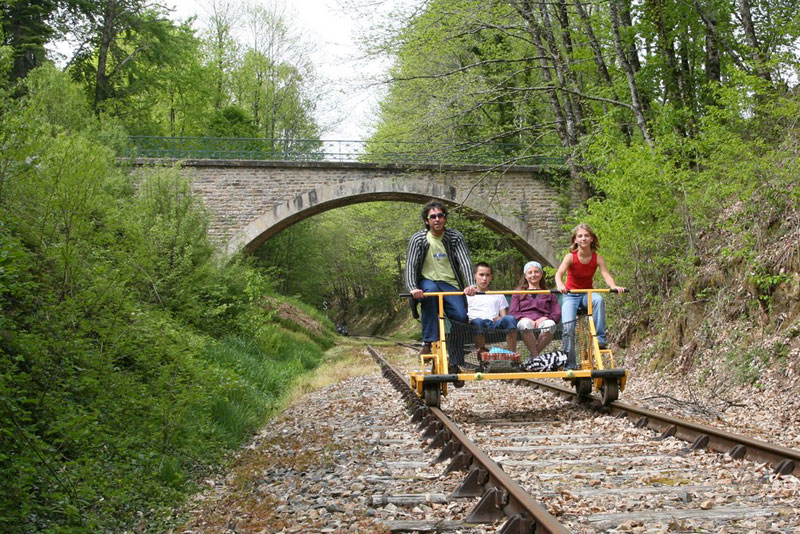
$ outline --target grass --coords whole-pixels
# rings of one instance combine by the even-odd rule
[[[303,347],[293,346],[294,355],[277,360],[266,355],[256,343],[232,336],[210,348],[207,357],[223,367],[235,370],[240,380],[228,390],[224,398],[216,398],[212,406],[212,419],[227,438],[234,442],[254,432],[257,426],[264,423],[269,417],[301,399],[305,395],[351,378],[377,372],[378,367],[365,349],[367,343],[377,348],[392,361],[401,361],[408,356],[408,350],[397,346],[393,341],[345,337],[338,337],[334,346],[323,353],[319,366],[304,366],[300,362],[307,359],[317,362],[315,357],[306,358]]]
[[[287,405],[294,403],[307,394],[353,377],[366,375],[374,372],[378,369],[375,363],[366,351],[364,339],[344,337],[338,339],[335,346],[325,352],[321,365],[314,370],[301,376],[294,384],[285,400]]]

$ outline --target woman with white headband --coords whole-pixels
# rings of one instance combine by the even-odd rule
[[[513,294],[508,313],[517,319],[517,329],[530,353],[530,357],[535,357],[549,344],[553,337],[553,332],[557,324],[561,319],[561,310],[556,295],[551,293],[541,294]],[[546,290],[547,286],[541,264],[535,261],[530,261],[524,265],[523,276],[516,290]],[[509,350],[516,350],[516,339],[512,339],[509,335]]]

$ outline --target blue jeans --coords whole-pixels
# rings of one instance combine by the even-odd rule
[[[421,307],[421,315],[423,342],[433,342],[439,340],[438,316],[438,297],[427,297],[422,300]],[[444,296],[444,315],[452,320],[464,323],[468,322],[466,298],[462,295]],[[452,335],[448,343],[448,352],[452,364],[461,366],[464,362],[463,347],[464,343],[462,329],[452,329]],[[445,282],[422,279],[418,287],[426,293],[431,292],[450,292],[459,291],[459,289]]]
[[[564,351],[569,353],[571,349],[571,343],[574,336],[574,323],[579,309],[588,309],[588,294],[584,293],[569,294],[563,294],[561,305],[562,317],[562,322],[564,325]],[[598,293],[592,293],[592,314],[597,334],[599,344],[606,345],[605,303],[602,296]]]
[[[506,315],[495,321],[488,319],[474,319],[470,321],[470,324],[477,328],[480,333],[487,330],[511,330],[516,328],[516,319],[511,315]]]

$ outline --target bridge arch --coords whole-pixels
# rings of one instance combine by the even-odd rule
[[[233,235],[225,244],[225,253],[229,255],[241,250],[248,252],[254,250],[277,233],[306,218],[333,209],[363,202],[386,201],[426,202],[431,199],[437,199],[448,205],[460,205],[467,211],[482,219],[485,225],[510,240],[524,256],[551,266],[558,265],[558,259],[553,248],[535,226],[516,216],[497,212],[478,194],[467,195],[467,191],[461,191],[454,185],[408,176],[396,176],[363,180],[352,180],[318,186],[304,192],[285,202],[274,205]]]

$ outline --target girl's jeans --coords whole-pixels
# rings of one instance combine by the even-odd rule
[[[578,310],[588,308],[588,293],[580,293],[572,294],[568,293],[563,295],[561,304],[562,320],[564,327],[564,351],[570,353],[574,336],[574,328]],[[597,332],[598,342],[601,346],[606,346],[605,304],[603,298],[599,293],[592,293],[592,314]]]

